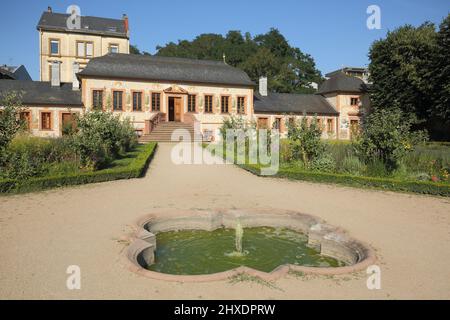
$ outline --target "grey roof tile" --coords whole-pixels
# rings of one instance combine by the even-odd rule
[[[81,16],[81,29],[77,30],[69,29],[67,27],[67,18],[71,15],[67,14],[48,12],[47,11],[42,14],[37,26],[37,30],[41,29],[53,31],[66,31],[78,33],[97,34],[126,38],[128,37],[123,19],[115,19],[87,16]]]
[[[365,91],[366,85],[363,80],[353,76],[349,76],[341,72],[340,72],[323,82],[319,88],[318,93],[323,94],[334,92],[348,92],[361,93]]]
[[[62,83],[60,87],[52,87],[49,82],[13,80],[8,80],[2,79],[0,82],[0,94],[2,94],[13,91],[22,93],[22,102],[24,105],[28,104],[49,105],[53,105],[81,107],[82,106],[81,95],[80,91],[76,91],[72,90],[72,83]]]
[[[328,102],[323,96],[315,94],[299,94],[277,93],[270,93],[266,96],[262,96],[259,94],[255,94],[254,99],[254,112],[257,113],[291,114],[301,114],[305,113],[308,114],[338,115],[339,114]]]
[[[80,76],[93,76],[113,78],[128,78],[146,80],[156,80],[172,82],[203,83],[245,86],[253,87],[255,85],[244,71],[226,64],[221,61],[200,60],[169,57],[151,56],[128,54],[108,54],[104,56],[91,59],[85,69],[77,74]]]

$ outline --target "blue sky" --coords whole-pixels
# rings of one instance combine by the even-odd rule
[[[387,31],[407,23],[417,26],[427,20],[438,24],[450,11],[450,0],[349,0],[337,1],[327,0],[317,1],[271,0],[247,1],[243,0],[209,1],[200,0],[138,1],[134,0],[122,1],[109,0],[33,1],[13,0],[2,2],[1,11],[5,13],[0,20],[0,34],[3,43],[8,43],[0,49],[0,64],[18,65],[24,63],[34,80],[38,79],[39,66],[38,51],[38,34],[36,26],[42,12],[50,5],[54,12],[65,12],[68,5],[73,4],[80,6],[82,15],[122,18],[122,13],[128,13],[131,32],[131,43],[137,45],[142,50],[154,53],[156,46],[181,39],[191,39],[202,33],[219,33],[224,34],[229,30],[239,30],[249,32],[253,35],[267,32],[272,27],[278,28],[291,44],[312,55],[319,70],[325,73],[339,68],[344,65],[363,66],[368,64],[367,54],[371,43],[375,40],[384,37]],[[366,8],[373,3],[381,8],[381,30],[369,30],[366,26]]]

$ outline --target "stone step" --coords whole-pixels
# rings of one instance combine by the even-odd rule
[[[156,141],[157,142],[177,142],[171,140],[172,133],[176,130],[179,129],[187,130],[191,138],[191,141],[202,141],[201,137],[194,137],[194,126],[191,124],[179,122],[162,122],[157,125],[151,133],[147,135],[143,135],[143,136],[139,138],[139,142],[143,143]]]

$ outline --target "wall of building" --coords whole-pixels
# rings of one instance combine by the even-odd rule
[[[91,110],[93,105],[92,100],[92,90],[103,90],[103,104],[107,110],[112,110],[112,90],[124,90],[124,106],[123,111],[114,111],[114,113],[119,115],[124,118],[129,118],[137,130],[143,130],[145,125],[144,121],[150,119],[155,112],[151,110],[151,92],[161,93],[161,101],[160,112],[166,113],[166,120],[168,120],[168,97],[173,96],[182,98],[182,122],[187,122],[190,120],[200,121],[200,130],[212,130],[217,137],[218,132],[218,128],[222,125],[224,117],[233,114],[237,114],[237,97],[245,97],[246,114],[243,116],[249,120],[253,113],[253,88],[226,87],[214,85],[186,84],[180,84],[160,82],[148,82],[127,80],[99,79],[84,78],[82,81],[82,100],[87,110]],[[190,94],[196,95],[196,112],[188,112],[187,94],[176,94],[166,92],[170,88],[175,88],[175,90],[183,90]],[[139,91],[143,93],[143,111],[132,111],[132,91]],[[230,96],[229,113],[225,114],[221,113],[220,106],[220,97],[224,95]],[[204,106],[204,95],[213,95],[213,113],[205,113]]]
[[[93,57],[103,56],[109,52],[109,44],[115,44],[119,46],[119,53],[129,53],[129,40],[124,38],[109,37],[97,35],[88,35],[82,34],[43,31],[39,32],[40,50],[40,81],[50,81],[49,74],[49,70],[50,62],[55,61],[61,61],[61,82],[72,82],[73,78],[73,63],[77,61],[80,65],[80,71],[85,67],[90,58],[84,57],[77,57],[77,41],[88,41],[93,43]],[[54,39],[59,41],[60,44],[59,55],[50,55],[50,41]]]
[[[275,122],[277,118],[280,119],[280,136],[283,138],[287,137],[289,119],[293,119],[296,121],[301,121],[304,116],[300,115],[269,114],[255,113],[252,120],[258,124],[258,119],[267,119],[267,123],[269,128],[273,128]],[[331,116],[317,115],[316,118],[322,128],[322,138],[327,139],[336,139],[336,133],[338,120],[338,116]],[[314,115],[306,115],[307,121],[310,122],[314,120]],[[327,126],[329,119],[331,122],[331,128]]]
[[[62,135],[62,117],[63,113],[75,113],[80,114],[83,112],[83,108],[79,107],[52,106],[38,106],[35,105],[31,106],[25,106],[23,112],[29,113],[29,132],[33,135],[39,137],[58,137]],[[51,126],[50,131],[42,127],[42,112],[49,112],[51,115]]]
[[[337,138],[346,140],[351,139],[352,133],[352,125],[357,126],[355,129],[359,128],[360,118],[360,111],[362,107],[361,103],[356,106],[351,104],[351,98],[357,98],[360,102],[365,100],[362,95],[355,93],[344,93],[340,92],[338,93],[330,93],[324,95],[330,104],[341,114],[339,114]]]

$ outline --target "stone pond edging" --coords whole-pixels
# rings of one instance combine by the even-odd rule
[[[242,273],[260,278],[267,281],[273,281],[293,271],[306,274],[327,275],[334,275],[345,274],[363,270],[376,262],[375,251],[369,246],[350,237],[344,230],[327,224],[322,220],[313,216],[289,210],[267,209],[228,209],[206,210],[174,210],[166,211],[147,215],[139,219],[135,224],[135,231],[128,239],[131,244],[125,249],[125,257],[128,268],[133,272],[149,278],[166,281],[187,282],[201,282],[225,280]],[[243,227],[259,227],[264,226],[288,228],[305,234],[308,238],[308,244],[320,251],[324,255],[343,261],[348,265],[341,267],[311,267],[289,264],[281,265],[270,272],[265,272],[244,266],[218,273],[198,275],[180,275],[168,274],[152,271],[144,268],[154,262],[154,251],[156,247],[156,234],[160,232],[187,229],[194,229],[210,231],[223,227],[234,228],[238,218]]]

